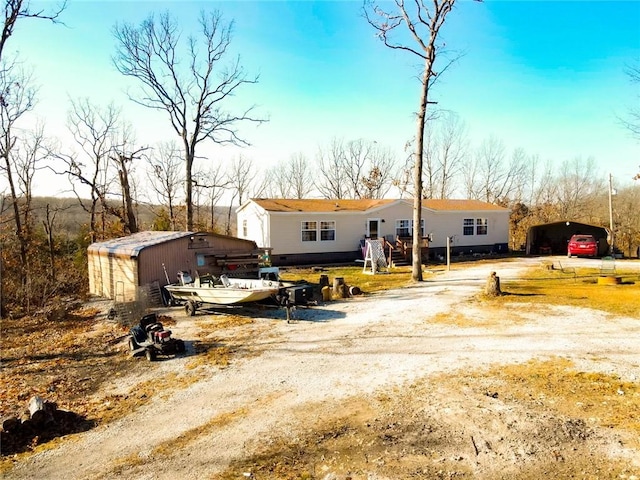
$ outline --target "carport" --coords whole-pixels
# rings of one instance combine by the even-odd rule
[[[545,254],[562,255],[567,253],[567,245],[570,238],[576,234],[586,234],[593,235],[599,243],[599,256],[605,255],[609,249],[609,233],[608,228],[570,221],[561,221],[563,222],[548,223],[530,227],[527,233],[526,249],[526,253],[534,255]]]

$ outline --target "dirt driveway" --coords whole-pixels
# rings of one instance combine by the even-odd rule
[[[151,363],[145,374],[115,379],[96,399],[136,394],[136,385],[157,378],[172,386],[154,394],[153,399],[123,418],[81,434],[74,435],[16,465],[4,478],[81,479],[271,478],[348,479],[449,478],[611,478],[640,479],[640,445],[634,429],[623,422],[602,418],[601,402],[628,402],[629,408],[637,408],[640,379],[640,321],[590,310],[559,306],[510,303],[508,307],[487,309],[472,300],[494,269],[504,282],[541,263],[537,258],[515,262],[488,264],[439,274],[420,285],[298,310],[295,324],[284,321],[282,311],[251,311],[252,323],[220,329],[226,314],[186,316],[178,309],[170,310],[177,320],[173,335],[187,340],[187,356]],[[230,365],[211,365],[195,354],[190,340],[196,338],[234,350]],[[601,388],[613,377],[616,391],[603,393],[596,401],[586,399],[584,392]],[[561,385],[570,376],[577,386],[554,397],[551,383]]]

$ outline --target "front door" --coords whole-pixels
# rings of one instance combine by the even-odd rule
[[[367,224],[367,237],[368,237],[372,239],[378,239],[379,235],[379,226],[380,220],[378,219],[368,219]]]

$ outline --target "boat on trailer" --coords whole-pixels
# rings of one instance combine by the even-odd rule
[[[178,283],[167,285],[166,290],[170,293],[172,300],[179,302],[185,302],[185,309],[188,315],[194,315],[196,310],[203,304],[229,305],[229,306],[262,301],[273,296],[277,295],[282,286],[278,280],[274,280],[259,278],[253,279],[228,277],[224,275],[217,277],[207,274],[202,276],[196,275],[193,280],[188,272],[178,272]]]

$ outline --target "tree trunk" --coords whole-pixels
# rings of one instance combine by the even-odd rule
[[[193,198],[193,183],[192,172],[194,156],[187,141],[185,139],[186,157],[186,168],[185,183],[186,181],[185,190],[186,216],[186,231],[193,231],[193,206],[192,202]]]
[[[490,275],[487,279],[485,290],[485,294],[489,296],[500,296],[502,293],[500,287],[500,279],[497,275],[495,271],[490,273]]]
[[[428,101],[429,78],[431,70],[430,59],[427,59],[422,80],[422,89],[419,108],[417,118],[415,161],[413,172],[414,192],[413,217],[413,234],[412,257],[412,281],[419,282],[423,280],[422,272],[421,251],[421,215],[423,183],[422,185],[423,162],[424,132],[427,106]]]
[[[129,233],[138,233],[137,219],[136,219],[128,174],[126,167],[126,159],[121,159],[121,169],[119,173],[124,203],[124,215],[126,223],[126,227]]]

